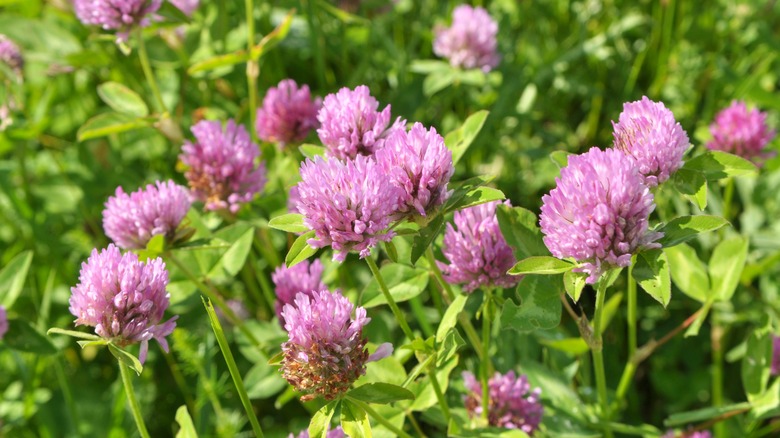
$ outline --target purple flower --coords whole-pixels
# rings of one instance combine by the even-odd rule
[[[780,336],[773,336],[773,351],[771,367],[771,375],[775,376],[780,374]]]
[[[633,159],[648,187],[654,187],[666,180],[684,164],[682,158],[689,146],[689,140],[686,133],[675,119],[671,111],[666,108],[662,102],[654,102],[645,97],[640,101],[625,103],[623,111],[619,116],[618,123],[613,122],[614,147],[620,150]]]
[[[128,195],[123,190],[121,186],[116,189],[115,196],[109,197],[103,212],[103,226],[107,236],[121,248],[128,249],[136,249],[145,248],[150,239],[155,235],[162,234],[169,240],[174,238],[177,228],[185,216],[190,207],[189,193],[186,188],[169,180],[164,182],[158,181]]]
[[[24,64],[24,60],[22,56],[19,48],[13,41],[3,34],[0,34],[0,62],[4,63],[18,75],[21,75]]]
[[[712,438],[711,432],[704,430],[706,431],[693,431],[676,433],[674,430],[670,430],[660,437],[662,438]]]
[[[111,244],[100,252],[94,249],[86,263],[82,263],[78,284],[71,289],[70,311],[76,318],[75,325],[86,325],[95,327],[96,334],[121,346],[137,343],[141,344],[139,358],[142,363],[146,360],[149,340],[156,339],[165,352],[169,351],[165,336],[171,334],[176,325],[177,315],[162,324],[160,322],[169,304],[169,295],[166,291],[168,280],[168,273],[162,259],[156,258],[145,263],[138,260],[138,256],[130,251],[122,255],[116,246]]]
[[[283,266],[279,266],[272,275],[272,280],[276,287],[277,302],[275,304],[276,313],[283,327],[285,322],[282,314],[283,307],[288,304],[293,304],[296,296],[299,292],[310,296],[313,292],[327,289],[327,287],[322,281],[323,265],[318,259],[311,263],[304,261],[290,268]]]
[[[283,147],[290,143],[296,143],[305,139],[310,130],[320,127],[317,116],[321,103],[321,99],[312,100],[308,86],[304,85],[299,88],[295,81],[291,79],[281,80],[277,87],[270,87],[263,101],[263,106],[257,110],[256,125],[258,137],[267,142],[277,142]]]
[[[362,335],[363,327],[370,321],[363,307],[354,308],[353,304],[338,291],[332,293],[326,290],[312,292],[311,296],[301,293],[296,296],[293,304],[285,304],[282,313],[290,340],[281,345],[284,355],[281,366],[282,376],[300,392],[305,393],[301,400],[306,401],[321,396],[328,400],[332,400],[348,390],[354,381],[365,373],[366,362],[388,356],[393,348],[385,343],[375,355],[369,356],[365,346],[367,341]],[[352,316],[353,308],[356,313]]]
[[[7,333],[9,325],[8,322],[7,317],[7,313],[5,307],[0,305],[0,339],[1,341],[4,336],[6,332]]]
[[[334,429],[330,429],[327,433],[326,438],[345,438],[346,436],[341,426],[338,426]],[[310,438],[308,430],[304,429],[306,430],[301,431],[297,436],[291,433],[287,438]]]
[[[135,27],[148,25],[150,15],[158,10],[163,0],[73,0],[76,15],[83,24],[99,26],[105,30],[118,30],[118,40],[122,41],[126,40],[130,30]]]
[[[496,36],[498,32],[498,25],[491,17],[486,10],[480,7],[472,7],[468,5],[460,5],[454,9],[452,24],[448,29],[438,25],[434,30],[435,36],[433,51],[437,56],[449,59],[451,66],[469,69],[479,68],[488,73],[500,63],[500,56],[497,52],[497,43]]]
[[[189,167],[185,175],[195,198],[205,202],[205,210],[218,210],[228,208],[233,214],[238,211],[241,203],[250,202],[264,187],[266,180],[266,170],[263,162],[255,163],[260,154],[258,146],[252,142],[248,133],[244,127],[236,124],[231,118],[223,128],[219,121],[201,121],[191,128],[197,141],[193,143],[187,141],[182,148],[183,153],[179,157],[182,162]]]
[[[343,262],[350,250],[359,251],[361,259],[368,256],[372,248],[380,241],[389,241],[394,236],[394,232],[388,230],[393,214],[397,211],[400,189],[389,183],[387,175],[383,172],[372,158],[358,155],[355,160],[342,161],[332,158],[327,160],[317,157],[312,161],[308,159],[301,165],[300,172],[302,180],[297,186],[300,198],[298,202],[298,211],[304,215],[304,224],[315,231],[316,239],[309,239],[308,244],[317,249],[331,245],[335,251],[332,259]]]
[[[200,0],[169,0],[172,4],[182,11],[186,15],[191,17],[194,12],[200,5]]]
[[[300,199],[299,191],[297,183],[290,188],[288,195],[287,206],[289,213],[299,213],[298,207],[298,203]]]
[[[769,129],[766,123],[767,114],[756,109],[749,110],[743,101],[733,101],[731,105],[717,114],[710,128],[713,138],[706,146],[710,149],[723,151],[737,155],[747,159],[764,158],[773,155],[763,150],[774,137],[777,131]]]
[[[540,224],[545,244],[554,256],[560,258],[573,258],[582,265],[573,270],[588,273],[587,283],[594,284],[603,272],[613,267],[625,267],[630,265],[632,255],[641,248],[657,248],[661,246],[653,242],[662,236],[658,233],[648,231],[648,217],[655,207],[653,197],[631,159],[616,149],[600,150],[594,146],[586,153],[570,157],[567,165],[556,180],[557,187],[542,197]]]
[[[538,427],[543,414],[543,407],[540,401],[541,388],[532,390],[525,375],[516,376],[512,370],[503,375],[497,372],[488,382],[490,400],[488,404],[488,421],[490,426],[512,429],[519,429],[528,434],[533,433]],[[464,398],[465,407],[471,416],[480,416],[482,412],[482,389],[481,384],[471,372],[463,372],[463,377],[466,388],[469,392]]]
[[[377,113],[378,101],[370,95],[369,88],[363,84],[353,90],[344,87],[335,94],[327,95],[317,117],[322,126],[316,131],[331,156],[341,159],[354,158],[358,155],[371,155],[383,147],[386,139],[394,130],[404,130],[405,121],[399,117],[390,127],[391,109],[390,104],[381,111]]]
[[[402,189],[402,196],[398,211],[404,213],[414,210],[422,216],[426,216],[426,212],[443,204],[452,192],[447,190],[447,185],[454,172],[451,151],[445,146],[443,138],[432,128],[428,131],[421,123],[415,123],[409,133],[398,129],[388,137],[385,147],[376,153],[376,159],[383,171],[389,175],[392,183]]]
[[[437,261],[446,281],[455,284],[466,284],[463,288],[468,293],[482,286],[507,288],[515,286],[523,277],[508,275],[507,272],[516,262],[513,252],[500,231],[496,214],[496,207],[502,203],[495,201],[474,206],[455,212],[454,219],[457,230],[451,224],[447,224],[443,244],[442,252],[449,262],[449,266]],[[510,206],[509,200],[502,204]]]

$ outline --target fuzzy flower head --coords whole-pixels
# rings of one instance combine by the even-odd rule
[[[258,137],[267,142],[279,143],[283,147],[288,144],[301,142],[312,129],[319,127],[317,116],[321,103],[321,99],[312,99],[307,84],[299,87],[293,79],[285,79],[280,82],[277,87],[270,88],[264,98],[262,107],[257,110],[256,127]]]
[[[186,15],[187,15],[189,18],[200,5],[200,0],[168,0]]]
[[[361,85],[352,90],[345,87],[341,89],[335,94],[327,95],[317,117],[321,125],[317,132],[329,155],[341,159],[354,158],[358,155],[371,155],[383,147],[386,139],[394,130],[404,130],[405,121],[399,118],[390,127],[391,115],[391,108],[389,104],[381,112],[377,111],[379,102],[371,96],[367,86]]]
[[[345,433],[341,427],[342,426],[338,426],[333,429],[329,429],[326,435],[326,438],[344,438],[346,437]],[[287,438],[310,438],[309,431],[305,429],[300,432],[297,436],[291,433]]]
[[[5,64],[18,75],[21,75],[24,64],[24,60],[22,56],[19,48],[13,41],[3,34],[0,34],[0,62]]]
[[[120,32],[116,35],[120,41],[126,40],[129,33],[134,27],[148,25],[150,16],[160,8],[162,0],[74,0],[73,4],[76,15],[83,24],[99,26],[105,30],[116,30]]]
[[[383,171],[389,175],[391,183],[402,189],[402,195],[399,205],[399,213],[414,211],[424,217],[427,212],[443,204],[452,192],[447,190],[447,185],[454,172],[452,153],[444,144],[444,140],[433,127],[428,131],[421,123],[415,123],[410,131],[397,130],[388,137],[385,147],[376,153],[376,159]]]
[[[95,327],[96,334],[121,346],[137,343],[141,344],[139,359],[143,363],[147,355],[149,339],[157,339],[164,351],[169,351],[165,337],[174,331],[176,316],[161,324],[162,316],[169,304],[169,295],[166,291],[168,280],[168,273],[162,259],[156,258],[145,263],[138,260],[138,256],[130,251],[122,255],[116,246],[111,245],[99,252],[95,248],[86,263],[82,263],[78,284],[71,289],[70,306],[69,310],[76,318],[75,325],[86,325]]]
[[[433,52],[440,57],[447,58],[452,66],[468,69],[479,68],[487,73],[499,64],[501,58],[497,51],[497,41],[498,25],[491,17],[486,10],[480,7],[472,7],[468,5],[460,5],[454,9],[452,24],[448,29],[438,25],[434,30],[435,36],[433,44]]]
[[[512,429],[519,429],[528,434],[533,433],[538,427],[543,415],[543,407],[540,400],[541,389],[537,388],[532,391],[526,376],[522,375],[516,376],[512,370],[503,375],[497,372],[488,382],[490,399],[488,403],[488,421],[490,426]],[[482,416],[482,389],[481,384],[471,372],[463,372],[463,377],[466,388],[469,392],[464,398],[465,407],[471,416]]]
[[[542,197],[540,224],[546,246],[556,258],[573,258],[582,265],[573,270],[588,273],[587,283],[594,284],[602,273],[613,267],[625,267],[629,265],[633,254],[642,248],[657,248],[661,246],[654,243],[662,234],[648,231],[648,217],[655,207],[653,195],[644,183],[632,160],[616,149],[601,150],[594,147],[586,153],[570,157],[568,163],[556,180],[557,187]]]
[[[348,390],[354,381],[365,373],[365,362],[378,359],[378,355],[369,356],[366,347],[366,340],[362,335],[363,327],[370,321],[363,307],[354,308],[353,304],[338,291],[332,293],[326,290],[312,292],[310,296],[302,292],[296,296],[293,304],[285,304],[282,313],[289,338],[282,346],[284,356],[281,366],[282,376],[299,391],[305,394],[301,399],[305,401],[321,396],[328,400],[334,399]],[[387,346],[383,344],[381,357],[388,355]]]
[[[689,146],[689,139],[686,133],[675,119],[671,111],[667,109],[662,102],[654,102],[645,97],[640,101],[625,103],[623,111],[619,116],[618,123],[613,122],[614,147],[620,150],[633,159],[648,187],[654,187],[664,182],[684,164],[682,158]]]
[[[302,181],[297,184],[299,196],[298,210],[304,217],[304,224],[315,232],[315,238],[308,241],[309,245],[316,248],[332,246],[334,250],[333,260],[343,261],[350,250],[359,251],[361,259],[368,256],[372,248],[380,241],[389,241],[394,236],[393,232],[387,230],[393,215],[397,210],[400,197],[400,189],[389,182],[387,176],[371,157],[359,156],[354,160],[341,161],[334,158],[325,160],[317,156],[314,161],[308,160],[301,164],[300,172]]]
[[[764,150],[768,143],[775,137],[776,131],[769,128],[766,123],[767,114],[756,109],[748,110],[747,105],[741,101],[734,101],[731,105],[717,114],[714,122],[709,127],[714,138],[706,145],[708,149],[723,151],[737,155],[747,159],[764,158],[772,155]]]
[[[174,238],[178,227],[190,208],[190,201],[188,189],[169,180],[165,182],[158,181],[128,195],[119,186],[116,190],[115,196],[109,197],[103,212],[103,226],[107,236],[123,249],[138,249],[145,248],[150,239],[155,235],[162,234],[169,240]]]
[[[442,251],[449,264],[437,262],[447,283],[463,284],[464,291],[471,292],[480,287],[494,287],[509,288],[515,286],[523,277],[508,275],[507,272],[516,262],[513,252],[501,233],[495,211],[501,201],[494,201],[478,205],[455,212],[454,221],[456,228],[449,223],[445,232]],[[508,200],[503,205],[511,205]]]
[[[8,330],[8,326],[9,326],[7,318],[7,314],[6,310],[4,306],[0,306],[0,339],[1,341],[5,334]]]
[[[191,128],[197,142],[186,142],[182,149],[183,153],[179,157],[182,162],[189,167],[185,174],[194,197],[204,202],[206,210],[229,209],[233,214],[238,211],[242,203],[250,202],[263,188],[266,182],[266,171],[264,163],[258,160],[260,154],[258,146],[251,141],[249,134],[243,126],[236,124],[231,118],[223,128],[219,121],[201,121]]]
[[[310,296],[313,292],[327,289],[327,287],[322,281],[323,265],[318,259],[311,263],[304,261],[290,268],[283,266],[279,266],[272,275],[272,280],[276,287],[277,300],[275,304],[276,313],[283,327],[285,322],[282,314],[283,307],[288,304],[293,304],[296,296],[299,292]]]

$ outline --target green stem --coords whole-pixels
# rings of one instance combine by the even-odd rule
[[[436,373],[435,361],[431,361],[429,365],[428,370],[428,377],[429,377],[440,406],[441,407],[446,420],[447,424],[450,424],[451,416],[448,404],[445,397],[437,378]]]
[[[724,402],[723,385],[723,352],[722,345],[724,333],[724,327],[720,324],[718,312],[714,310],[713,313],[711,335],[712,361],[712,403],[713,407],[723,406]],[[723,423],[717,423],[714,427],[714,437],[721,438],[726,436],[726,431]]]
[[[730,177],[726,180],[723,196],[723,204],[722,208],[723,218],[730,221],[731,209],[731,204],[733,199],[734,189],[734,179]]]
[[[404,438],[412,438],[409,434],[398,428],[391,423],[383,416],[379,414],[375,411],[366,403],[360,400],[356,399],[352,397],[346,396],[346,398],[356,405],[363,409],[364,411],[380,424],[386,428],[391,432],[397,436]]]
[[[250,55],[250,59],[248,60],[246,69],[249,99],[249,108],[250,130],[253,141],[257,141],[257,136],[255,128],[255,121],[258,101],[256,84],[259,73],[259,65],[258,61],[252,58],[252,53],[254,45],[255,35],[254,10],[254,0],[245,0],[247,31],[247,51]]]
[[[445,299],[449,305],[454,300],[455,295],[450,285],[443,278],[441,271],[436,263],[435,256],[430,246],[426,250],[426,256],[434,276],[439,284]],[[458,320],[472,345],[472,347],[478,356],[479,360],[483,360],[483,352],[482,343],[473,325],[465,313],[461,312],[458,316]]]
[[[628,355],[629,359],[633,357],[636,352],[637,346],[637,332],[636,328],[637,320],[637,285],[636,281],[633,277],[633,270],[634,264],[629,265],[627,283],[627,315],[628,337]]]
[[[595,311],[593,322],[593,337],[595,345],[592,348],[592,352],[595,376],[600,405],[601,405],[604,433],[607,438],[611,438],[613,435],[609,425],[610,409],[607,397],[607,392],[605,372],[603,357],[602,332],[602,316],[604,307],[607,284],[605,276],[602,276],[602,280],[598,282]]]
[[[482,418],[488,420],[488,414],[490,397],[489,390],[489,379],[492,366],[489,353],[492,317],[491,312],[491,292],[488,288],[485,293],[484,303],[482,313],[482,340],[483,352],[481,361],[482,369],[481,383],[482,389]]]
[[[244,335],[262,352],[262,344],[257,338],[245,325],[242,321],[225,302],[218,292],[198,278],[182,263],[174,256],[172,252],[168,251],[163,255],[174,264],[179,270],[183,272],[188,279],[195,284],[198,288],[209,300],[213,301],[216,305],[230,322],[241,330]]]
[[[402,330],[409,341],[413,341],[415,338],[408,324],[399,307],[398,307],[389,291],[378,267],[370,255],[364,258],[377,281],[384,296]]]
[[[158,109],[164,116],[168,113],[164,103],[153,72],[150,63],[143,36],[143,29],[139,26],[136,30],[136,36],[137,40],[139,57],[144,74],[149,85],[153,93]]]
[[[203,301],[205,306],[215,335],[219,346],[227,365],[242,404],[250,422],[254,433],[256,437],[262,438],[264,435],[258,422],[247,393],[241,376],[217,316],[212,305]]]
[[[140,434],[142,438],[150,438],[149,432],[148,432],[143,419],[137,399],[136,399],[132,383],[129,368],[119,360],[118,364],[125,391],[126,392],[132,413]]]

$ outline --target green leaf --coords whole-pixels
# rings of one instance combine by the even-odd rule
[[[279,230],[292,233],[304,233],[310,230],[303,222],[303,214],[290,213],[272,218],[268,223],[269,227]]]
[[[554,340],[542,339],[539,340],[540,343],[551,348],[561,351],[574,356],[578,356],[588,352],[589,348],[585,340],[580,337],[575,338],[567,338]]]
[[[267,399],[280,392],[287,387],[287,383],[281,376],[277,368],[271,365],[265,360],[260,360],[249,370],[244,378],[244,382],[249,399]]]
[[[748,249],[748,240],[740,236],[735,236],[727,239],[718,244],[713,251],[709,264],[709,271],[712,288],[712,295],[714,299],[722,301],[729,301],[734,293],[738,284],[743,269],[746,261]]]
[[[514,275],[526,275],[530,274],[539,275],[547,275],[563,273],[572,270],[576,265],[566,261],[550,256],[533,256],[521,260],[514,265],[507,273]]]
[[[453,167],[457,164],[473,142],[483,127],[489,113],[488,111],[482,110],[473,114],[466,119],[461,127],[449,133],[445,137],[445,144],[452,151]]]
[[[27,321],[23,319],[13,318],[8,318],[8,330],[2,339],[3,343],[10,348],[19,351],[34,353],[38,355],[49,355],[56,354],[58,350],[47,337],[42,334]]]
[[[695,216],[684,216],[673,219],[656,230],[665,234],[658,241],[664,248],[671,247],[695,238],[698,234],[716,230],[729,223],[726,219],[718,216],[704,215],[697,215]]]
[[[352,402],[348,399],[344,399],[341,404],[341,426],[347,436],[351,438],[368,438],[372,437],[372,433],[370,423],[366,411],[361,407]]]
[[[619,307],[623,297],[623,293],[614,293],[607,300],[604,307],[602,320],[601,321],[601,333],[605,332],[613,318],[617,313],[620,308]]]
[[[406,301],[417,296],[423,292],[427,286],[430,276],[429,271],[422,269],[418,269],[404,265],[394,263],[383,265],[380,270],[390,293],[396,302]],[[372,279],[363,291],[363,298],[364,302],[363,307],[368,308],[379,306],[387,303],[385,296],[381,291],[375,278]]]
[[[563,277],[564,287],[567,293],[572,299],[577,303],[585,286],[588,274],[586,273],[570,271],[564,273]]]
[[[244,266],[253,242],[255,231],[254,227],[249,227],[230,247],[221,257],[219,262],[211,272],[209,276],[218,275],[220,267],[228,276],[232,277],[238,274]]]
[[[394,385],[387,383],[378,382],[365,384],[351,390],[347,394],[347,396],[369,403],[382,404],[387,404],[402,400],[414,400],[414,394],[410,391],[400,386]]]
[[[664,421],[664,425],[671,427],[691,424],[711,419],[728,413],[744,411],[748,410],[751,405],[747,402],[739,403],[725,406],[715,407],[711,407],[685,412],[674,414]]]
[[[710,290],[709,277],[704,264],[698,257],[695,250],[688,245],[683,243],[669,248],[665,248],[664,251],[671,266],[671,277],[676,286],[685,294],[694,299],[702,303],[706,301]]]
[[[169,2],[163,2],[155,13],[155,14],[160,16],[166,19],[165,21],[169,23],[177,24],[186,24],[191,22],[188,16],[178,8]],[[178,411],[177,413],[177,419],[178,417]]]
[[[331,420],[337,408],[340,404],[342,400],[336,400],[332,401],[321,408],[313,415],[308,428],[308,433],[311,438],[327,438],[327,434]]]
[[[448,212],[459,210],[478,205],[494,201],[505,199],[505,194],[500,190],[490,187],[482,186],[471,189],[467,192],[454,203],[448,203],[445,211]]]
[[[667,258],[662,249],[653,249],[639,252],[636,257],[636,263],[633,268],[633,276],[641,287],[651,296],[665,307],[668,305],[671,297],[671,283],[669,263]]]
[[[94,334],[81,332],[70,330],[66,330],[58,328],[51,328],[47,331],[47,335],[58,334],[65,335],[80,339],[85,339],[91,341],[96,341],[104,339]]]
[[[457,75],[456,71],[452,69],[448,69],[434,74],[430,74],[424,79],[422,89],[424,96],[429,97],[448,87],[454,83]]]
[[[571,153],[566,151],[557,150],[550,153],[550,158],[556,166],[560,169],[567,167],[568,163],[568,159]]]
[[[484,186],[492,181],[494,177],[480,175],[482,176],[473,177],[461,182],[449,184],[453,192],[442,209],[445,214],[461,208],[465,205],[473,201],[474,198],[478,196],[476,189]],[[469,200],[462,199],[471,193],[471,195]]]
[[[441,60],[413,60],[409,66],[409,70],[414,73],[425,74],[447,70],[449,70],[452,68],[449,63]]]
[[[724,178],[756,174],[758,170],[755,164],[739,156],[720,151],[708,151],[687,161],[682,168],[685,170],[695,170],[701,172],[708,181],[723,179]]]
[[[510,328],[522,333],[555,328],[560,323],[561,313],[560,288],[555,278],[536,276],[527,276],[517,285],[517,293],[521,300],[520,306],[516,306],[510,299],[505,302],[500,318],[501,328],[506,329]]]
[[[126,351],[122,349],[111,343],[109,343],[108,346],[109,351],[123,364],[140,375],[143,370],[143,367],[138,358]]]
[[[116,112],[137,118],[149,116],[149,110],[143,99],[135,92],[126,86],[116,82],[107,82],[97,86],[97,93],[104,102]]]
[[[422,256],[444,227],[444,218],[443,214],[440,214],[430,222],[426,226],[419,230],[418,234],[413,238],[411,254],[411,263],[415,265],[418,259]]]
[[[742,361],[741,368],[741,373],[742,381],[748,401],[752,402],[761,397],[765,392],[769,381],[773,354],[773,347],[772,336],[769,329],[768,319],[765,326],[753,331],[748,337],[746,354]]]
[[[307,241],[315,236],[315,232],[312,230],[301,235],[294,241],[285,258],[285,265],[289,268],[307,259],[316,253],[317,249],[310,246]]]
[[[83,349],[87,347],[96,346],[104,346],[109,344],[110,342],[108,340],[104,339],[100,339],[98,340],[90,340],[92,341],[85,340],[81,340],[77,341],[77,344]]]
[[[453,357],[461,347],[465,346],[465,342],[457,330],[449,330],[442,340],[437,346],[436,368],[441,367]]]
[[[13,258],[0,272],[0,304],[7,309],[12,308],[23,288],[26,278],[33,256],[32,251],[24,251]]]
[[[157,234],[150,239],[145,248],[140,250],[135,250],[140,260],[147,260],[151,258],[156,258],[164,252],[165,248],[165,235],[161,234]]]
[[[198,436],[193,422],[187,409],[187,405],[181,405],[177,410],[175,415],[175,419],[178,424],[180,428],[176,435],[176,438],[198,438]]]
[[[461,294],[456,296],[443,315],[436,332],[436,339],[437,343],[441,343],[452,328],[454,328],[458,321],[458,317],[462,311],[468,299],[468,295]]]
[[[307,158],[313,159],[318,156],[325,156],[326,148],[322,146],[311,144],[306,143],[299,146],[300,152]]]
[[[673,174],[672,180],[676,189],[687,198],[698,206],[702,210],[706,209],[707,201],[707,180],[702,172],[689,169],[682,168]]]
[[[702,325],[708,315],[710,309],[713,303],[712,298],[704,303],[697,316],[693,323],[689,326],[684,335],[684,337],[697,336]]]
[[[133,118],[117,113],[112,112],[97,115],[88,120],[78,129],[77,138],[79,142],[110,135],[137,129],[149,126],[149,123],[143,119]]]
[[[534,213],[526,209],[519,207],[512,207],[501,204],[496,210],[497,217],[501,232],[507,242],[512,248],[516,259],[521,260],[528,257],[535,256],[544,256],[549,255],[549,251],[543,241],[542,233],[538,225],[538,218]]]

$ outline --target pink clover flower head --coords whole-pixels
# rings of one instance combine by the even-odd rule
[[[451,27],[447,28],[438,25],[434,30],[435,36],[433,44],[433,50],[436,55],[443,58],[447,58],[452,66],[468,69],[479,68],[485,72],[489,72],[499,64],[501,58],[497,51],[497,41],[498,25],[484,8],[461,5],[454,9]]]
[[[463,290],[470,293],[481,286],[507,288],[514,287],[523,277],[506,274],[516,262],[512,249],[507,243],[500,230],[495,210],[502,202],[494,201],[478,205],[454,212],[454,221],[456,228],[449,223],[445,232],[442,251],[449,264],[437,262],[446,281],[455,284],[464,284]],[[510,206],[509,200],[502,203]]]
[[[362,334],[363,327],[370,321],[363,307],[356,307],[338,291],[332,293],[326,289],[309,294],[300,293],[294,298],[294,303],[284,305],[282,313],[289,338],[282,346],[284,356],[281,365],[282,376],[293,386],[305,395],[300,399],[306,401],[321,396],[328,400],[335,399],[350,388],[353,382],[365,373],[365,363],[377,357],[370,357],[366,348],[366,340]]]
[[[489,393],[490,399],[488,403],[488,421],[490,426],[512,429],[519,429],[528,434],[532,434],[539,427],[543,414],[543,406],[540,400],[541,389],[537,388],[532,391],[526,375],[515,376],[514,370],[504,374],[496,372],[494,376],[488,380]],[[468,393],[464,398],[464,404],[471,417],[482,416],[482,386],[472,373],[465,371],[462,375]]]
[[[553,255],[558,258],[573,258],[582,265],[573,270],[588,273],[587,283],[594,284],[603,273],[613,267],[625,267],[630,265],[632,254],[643,248],[659,248],[660,244],[654,243],[663,234],[648,231],[648,217],[655,207],[653,195],[649,190],[631,159],[617,149],[601,150],[593,146],[587,153],[570,157],[568,163],[556,180],[557,187],[542,197],[540,224],[544,242]]]
[[[266,171],[264,162],[259,161],[260,153],[258,146],[251,141],[249,134],[243,126],[236,124],[231,118],[224,127],[219,121],[201,121],[191,128],[197,141],[193,142],[186,141],[182,149],[182,153],[179,157],[182,162],[189,167],[185,174],[194,198],[204,202],[206,210],[214,210],[229,209],[231,213],[237,213],[242,203],[250,202],[263,188],[266,182]]]
[[[284,306],[288,304],[294,304],[294,300],[297,294],[301,293],[309,295],[316,291],[326,290],[327,286],[322,281],[322,275],[324,268],[319,259],[313,262],[303,261],[290,268],[283,266],[279,266],[272,275],[272,280],[276,287],[277,300],[275,304],[275,310],[280,322],[283,327],[285,322],[282,312]]]
[[[617,123],[613,122],[614,147],[620,150],[633,159],[647,186],[652,188],[664,182],[684,164],[682,158],[690,144],[689,139],[686,133],[676,121],[672,112],[661,102],[654,102],[644,96],[640,101],[625,103]]]
[[[8,330],[9,325],[7,317],[7,313],[5,308],[4,306],[0,306],[0,339],[1,341],[4,336]]]
[[[76,15],[83,24],[99,26],[105,30],[118,30],[117,36],[119,41],[125,41],[132,29],[138,26],[145,26],[149,24],[151,15],[160,8],[162,0],[74,0],[73,4]]]
[[[158,181],[130,194],[126,194],[121,187],[117,187],[115,195],[109,198],[105,205],[103,213],[103,226],[107,236],[123,249],[139,249],[144,248],[153,236],[161,234],[170,240],[175,236],[176,230],[188,211],[191,204],[188,190],[170,180],[164,182]]]
[[[299,195],[298,210],[304,217],[304,224],[315,232],[315,238],[308,240],[308,244],[316,248],[332,246],[334,250],[333,260],[342,262],[350,250],[358,251],[361,258],[368,256],[372,248],[380,241],[390,241],[395,234],[387,229],[398,206],[400,195],[400,189],[389,182],[388,177],[371,157],[358,156],[353,160],[341,161],[335,158],[325,159],[317,156],[314,161],[308,159],[301,165],[300,172],[302,181],[297,184]]]
[[[663,438],[712,438],[712,434],[708,431],[704,430],[705,431],[690,431],[677,433],[673,430],[668,430],[665,434],[660,437]]]
[[[141,343],[139,359],[143,364],[147,355],[149,339],[156,339],[164,351],[168,352],[168,345],[165,337],[173,333],[178,315],[161,324],[163,314],[169,304],[169,294],[165,291],[169,280],[165,264],[161,258],[150,259],[146,263],[138,260],[138,256],[130,251],[122,255],[116,246],[112,244],[99,252],[95,248],[86,262],[82,263],[78,284],[71,288],[70,311],[77,318],[75,324],[95,327],[96,334],[121,346],[137,343]]]
[[[369,88],[363,84],[352,90],[345,87],[340,89],[337,93],[326,96],[317,116],[321,126],[317,130],[318,136],[326,148],[329,155],[343,160],[349,158],[353,159],[358,155],[372,155],[378,150],[382,148],[388,136],[395,130],[403,130],[406,122],[399,117],[391,126],[391,108],[389,104],[381,112],[377,111],[379,103],[370,93]]]
[[[307,85],[303,85],[299,88],[295,81],[291,79],[285,79],[280,82],[277,87],[271,87],[265,95],[262,107],[257,110],[256,125],[258,137],[265,141],[278,143],[283,147],[288,144],[303,141],[311,130],[319,127],[317,116],[321,103],[321,99],[312,99]]]
[[[710,127],[713,138],[706,146],[710,149],[722,151],[734,154],[750,160],[758,158],[766,158],[772,155],[764,150],[768,143],[774,138],[776,131],[769,128],[766,122],[767,114],[756,109],[749,110],[745,102],[739,101],[733,101],[731,105],[718,113]]]
[[[345,433],[341,427],[342,426],[338,426],[333,429],[329,429],[326,435],[326,438],[346,438]],[[297,436],[291,433],[287,438],[310,438],[310,436],[307,429],[302,430]]]
[[[773,336],[773,351],[771,367],[771,375],[774,376],[780,375],[780,336]]]
[[[168,0],[186,15],[190,18],[194,12],[200,5],[200,0]]]
[[[24,59],[19,48],[11,39],[0,33],[0,62],[5,64],[18,75],[21,75],[24,64]]]
[[[451,194],[447,186],[454,172],[452,153],[445,145],[443,137],[433,128],[427,130],[421,123],[415,123],[410,131],[396,130],[388,138],[384,148],[378,151],[375,156],[379,165],[390,177],[390,182],[403,190],[399,206],[399,213],[414,211],[424,217],[427,212],[443,204]]]
[[[290,188],[288,193],[287,208],[289,213],[293,213],[295,214],[299,213],[298,207],[298,203],[300,199],[299,191],[297,183]]]

